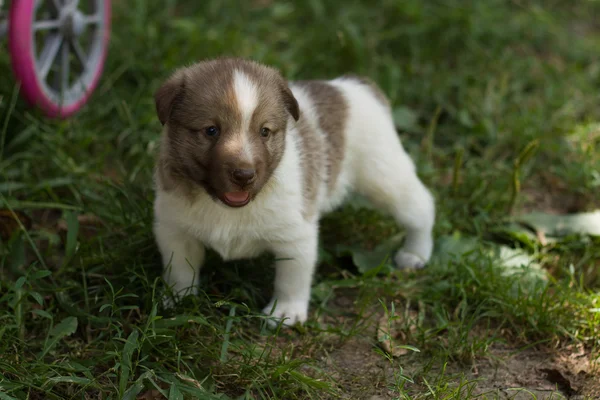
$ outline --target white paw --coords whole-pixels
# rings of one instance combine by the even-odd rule
[[[180,288],[183,287],[183,289],[176,290],[177,286],[176,284],[171,290],[166,289],[163,293],[162,299],[161,301],[164,309],[166,310],[174,308],[176,304],[180,302],[183,298],[189,295],[194,295],[194,296],[198,294],[198,290],[195,286],[193,287],[187,287],[179,285]]]
[[[308,301],[284,301],[278,300],[275,308],[273,311],[274,300],[270,300],[272,301],[263,309],[263,313],[277,319],[277,321],[271,319],[267,320],[270,327],[276,327],[279,321],[283,320],[283,325],[288,326],[292,326],[298,322],[302,324],[307,320],[308,312]]]
[[[424,267],[426,263],[422,258],[412,253],[407,252],[403,250],[399,250],[394,259],[396,266],[401,269],[420,269]]]
[[[183,298],[185,296],[183,296],[176,294],[164,293],[162,297],[161,301],[163,308],[165,311],[173,309]]]
[[[166,296],[165,294],[162,299],[162,305],[164,310],[169,310],[173,308],[174,308],[176,301],[170,296]]]

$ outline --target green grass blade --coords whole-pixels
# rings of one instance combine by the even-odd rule
[[[119,392],[124,396],[125,396],[127,385],[129,381],[130,376],[133,371],[132,368],[132,359],[133,353],[138,347],[138,342],[139,332],[135,329],[129,336],[123,348],[121,356],[120,370],[119,385]]]

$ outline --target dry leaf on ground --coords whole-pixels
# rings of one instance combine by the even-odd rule
[[[411,309],[393,316],[386,313],[378,320],[377,339],[381,346],[386,352],[394,357],[405,355],[409,353],[411,349],[404,346],[409,346],[408,341],[416,332],[418,321],[418,312]]]

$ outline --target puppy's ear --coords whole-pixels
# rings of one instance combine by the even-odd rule
[[[284,83],[282,89],[283,100],[287,110],[293,117],[296,122],[299,118],[299,107],[298,103],[290,89],[287,84]]]
[[[154,95],[156,110],[159,119],[162,125],[165,125],[169,117],[175,101],[183,92],[185,87],[185,76],[182,71],[178,71],[165,81],[156,91]]]

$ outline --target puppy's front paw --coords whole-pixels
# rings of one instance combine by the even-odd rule
[[[174,297],[164,295],[162,298],[162,305],[164,310],[169,310],[174,308],[176,303],[176,300],[178,299],[172,298]]]
[[[270,316],[274,317],[278,320],[276,321],[272,319],[268,320],[269,327],[276,327],[279,321],[283,320],[283,325],[287,326],[291,326],[298,322],[303,323],[307,320],[308,310],[308,301],[287,301],[277,300],[275,305],[275,300],[271,300],[271,302],[263,309],[263,313]],[[276,308],[273,310],[274,303]]]
[[[168,310],[174,308],[176,304],[183,300],[187,296],[192,295],[194,296],[198,294],[198,289],[195,287],[186,287],[180,284],[179,287],[185,287],[182,289],[177,291],[177,285],[175,285],[175,288],[168,289],[163,292],[161,301],[164,310]]]
[[[399,250],[394,259],[396,266],[401,269],[420,269],[424,267],[426,263],[422,258],[412,253],[403,250]]]

